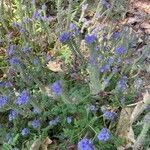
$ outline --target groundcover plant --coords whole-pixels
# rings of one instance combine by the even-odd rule
[[[117,1],[113,3],[106,0],[96,1],[64,1],[58,0],[54,1],[14,0],[9,1],[1,0],[0,5],[0,42],[1,58],[0,107],[0,149],[5,150],[36,150],[40,149],[45,150],[110,150],[115,150],[128,142],[125,139],[117,134],[117,130],[120,119],[121,113],[128,105],[132,105],[135,101],[142,87],[142,81],[139,76],[141,68],[140,64],[146,57],[149,53],[149,48],[144,49],[142,55],[138,55],[136,46],[139,41],[138,37],[127,25],[117,26],[114,22],[112,14],[118,19],[120,12],[118,7],[122,4]],[[139,121],[136,116],[132,122],[134,127],[132,130],[137,138],[133,149],[144,147],[148,148],[149,142],[144,139],[149,136],[150,122],[149,106],[150,100],[148,93],[142,106],[142,110],[138,113]]]

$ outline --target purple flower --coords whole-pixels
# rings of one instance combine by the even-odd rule
[[[72,121],[72,117],[67,117],[66,119],[68,124],[70,124]]]
[[[110,120],[114,120],[116,116],[116,113],[115,112],[105,111],[103,115],[104,118]]]
[[[101,3],[105,9],[109,9],[111,7],[110,3],[106,0],[102,0]]]
[[[97,109],[95,105],[89,105],[87,108],[88,111],[95,112],[99,109],[98,108]]]
[[[29,133],[29,129],[28,128],[24,128],[23,130],[22,128],[21,135],[23,136],[27,136]]]
[[[92,44],[97,38],[94,34],[92,35],[86,35],[85,38],[85,42],[88,44]]]
[[[18,113],[14,110],[10,110],[10,112],[8,116],[8,120],[11,121],[15,119],[17,117]]]
[[[60,42],[64,43],[70,40],[70,33],[68,32],[62,32],[64,33],[60,34],[59,39]]]
[[[49,125],[53,126],[58,124],[60,122],[59,117],[56,117],[56,118],[50,121],[49,120]]]
[[[42,125],[41,124],[40,120],[36,120],[36,119],[32,121],[32,125],[34,129],[38,128]]]
[[[21,105],[27,104],[29,100],[29,95],[28,91],[24,90],[20,93],[19,97],[16,99],[16,104]]]
[[[117,47],[117,49],[116,47],[114,51],[116,55],[121,55],[126,53],[126,48],[124,47]]]
[[[35,12],[34,13],[32,17],[32,19],[40,19],[41,18],[41,14],[42,10],[40,9]]]
[[[14,50],[16,47],[16,45],[10,45],[7,49],[7,54],[8,56],[12,56],[15,52]]]
[[[39,58],[37,57],[35,57],[32,62],[32,64],[37,65],[39,62]]]
[[[114,62],[114,58],[113,57],[109,57],[107,61],[108,61],[109,64],[112,64]]]
[[[110,135],[107,129],[108,128],[102,128],[97,137],[98,139],[99,140],[104,142],[108,140],[110,137]]]
[[[108,71],[110,69],[110,65],[108,64],[103,65],[100,69],[101,74],[102,73]]]
[[[19,32],[22,34],[25,33],[26,30],[23,28],[21,28]]]
[[[12,57],[9,61],[11,65],[12,65],[16,66],[14,65],[20,65],[20,60],[18,58],[14,57]]]
[[[124,78],[120,79],[117,83],[117,88],[118,90],[123,92],[124,91],[125,91],[127,87],[126,84],[126,80],[127,79]]]
[[[60,95],[62,93],[62,89],[61,86],[60,81],[58,81],[54,82],[51,86],[52,92],[56,95]]]
[[[145,109],[150,111],[150,105],[146,105],[148,106],[145,106]]]
[[[83,138],[83,139],[79,141],[78,146],[78,150],[94,150],[95,149],[93,144],[92,141],[86,138]]]
[[[113,39],[118,39],[120,36],[120,32],[116,32],[118,31],[114,32],[113,33],[111,37]]]
[[[39,108],[33,108],[33,113],[36,114],[40,114],[40,110],[37,109]]]
[[[6,96],[1,95],[0,98],[0,108],[4,107],[7,103],[8,101],[8,97]]]

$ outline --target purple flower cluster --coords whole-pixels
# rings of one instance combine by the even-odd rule
[[[61,35],[60,33],[59,40],[61,43],[65,43],[70,40],[71,37],[69,32],[63,32]]]
[[[85,38],[85,42],[88,44],[92,44],[95,40],[96,42],[97,37],[93,34],[94,35],[86,35]]]
[[[6,96],[1,95],[0,98],[0,108],[4,107],[7,103],[8,101],[8,97]]]
[[[58,81],[54,82],[51,86],[52,92],[56,95],[60,95],[62,93],[62,89],[61,86],[60,81]]]
[[[54,126],[58,124],[60,122],[59,117],[56,117],[56,118],[50,121],[49,120],[49,125]]]
[[[10,81],[6,81],[4,82],[0,82],[0,87],[9,88],[7,87],[12,87],[13,86],[11,82]]]
[[[17,117],[18,113],[14,110],[10,110],[8,117],[8,120],[11,121],[15,119]]]
[[[87,108],[87,110],[92,112],[96,112],[98,109],[95,105],[91,104],[93,105],[89,105]]]
[[[23,128],[21,132],[22,137],[23,136],[27,136],[29,133],[29,129],[27,128]]]
[[[113,33],[111,37],[113,39],[118,39],[120,36],[120,32],[116,32],[118,31],[114,32]]]
[[[16,47],[16,45],[11,45],[7,48],[7,52],[6,50],[8,56],[12,56],[15,52],[14,50]]]
[[[12,57],[9,61],[9,63],[13,66],[20,65],[20,59],[16,57]]]
[[[116,47],[114,51],[116,55],[121,55],[126,53],[126,48],[124,47],[117,47],[117,49]]]
[[[125,77],[124,77],[118,81],[117,84],[117,88],[118,90],[123,92],[124,91],[126,90],[127,86],[126,87],[126,82],[127,78]]]
[[[103,65],[100,69],[100,72],[103,73],[108,71],[109,69],[110,71],[110,65],[108,64]]]
[[[95,149],[92,143],[92,141],[86,138],[83,138],[83,139],[79,141],[78,146],[78,150],[94,150]]]
[[[108,132],[107,128],[102,128],[97,137],[98,139],[99,140],[105,142],[109,140],[110,136],[109,132]]]
[[[34,119],[32,122],[32,127],[35,129],[40,127],[41,125],[41,124],[40,120]]]
[[[114,112],[109,111],[105,111],[103,115],[104,118],[108,120],[114,120],[116,116],[116,113]]]
[[[18,98],[16,100],[16,104],[20,105],[24,105],[28,103],[29,99],[29,95],[28,91],[24,90],[20,93],[20,94]]]

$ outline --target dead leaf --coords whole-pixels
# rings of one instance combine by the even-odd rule
[[[124,139],[126,144],[128,144],[130,142],[128,138],[128,133],[130,130],[130,126],[131,126],[130,122],[130,118],[133,110],[133,107],[128,107],[130,108],[123,108],[120,114],[120,116],[117,127],[116,133],[119,137]]]
[[[40,150],[47,150],[48,145],[52,144],[52,140],[51,139],[50,140],[48,136],[43,142],[41,145]]]
[[[36,139],[34,143],[33,141],[33,145],[32,143],[30,150],[40,150],[40,147],[42,143],[41,139]]]
[[[146,105],[149,105],[150,103],[150,95],[148,91],[147,90],[145,94],[143,94],[143,100]]]
[[[61,68],[62,62],[55,60],[57,61],[49,61],[49,63],[47,65],[48,69],[54,72],[62,72],[63,70]]]

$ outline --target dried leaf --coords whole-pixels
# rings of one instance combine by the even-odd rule
[[[143,100],[146,105],[149,105],[150,103],[150,94],[148,92],[147,90],[145,94],[143,94]]]
[[[130,126],[131,126],[130,122],[130,118],[133,110],[133,107],[128,107],[130,108],[123,108],[120,115],[119,121],[117,127],[116,134],[120,137],[124,139],[126,143],[129,143],[128,134],[128,133],[130,130]]]
[[[48,136],[43,142],[41,145],[40,149],[43,150],[47,150],[48,145],[52,144],[52,140],[51,139],[50,140]]]
[[[42,143],[41,139],[36,139],[35,141],[31,146],[30,150],[40,150],[40,147]]]
[[[54,72],[62,72],[63,70],[61,68],[62,63],[58,61],[50,61],[47,65],[48,69],[49,69]]]

